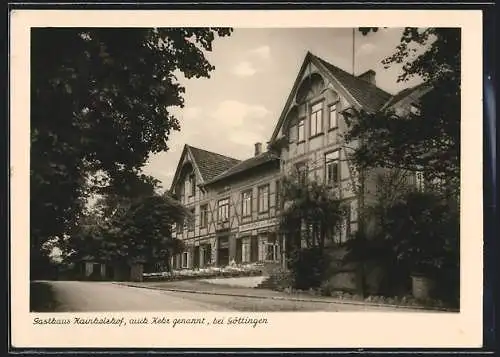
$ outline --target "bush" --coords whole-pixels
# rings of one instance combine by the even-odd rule
[[[315,247],[313,248],[305,248],[297,251],[290,257],[289,265],[293,281],[293,288],[302,290],[306,290],[312,288],[319,288],[325,277],[328,265],[328,261],[323,250]]]

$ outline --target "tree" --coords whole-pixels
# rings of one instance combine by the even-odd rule
[[[172,237],[172,228],[176,223],[180,223],[187,219],[191,218],[191,214],[182,204],[166,194],[160,195],[154,194],[149,196],[141,196],[132,200],[128,201],[128,205],[122,205],[109,216],[104,216],[101,210],[95,210],[84,218],[70,243],[72,254],[69,259],[75,263],[87,256],[94,259],[106,261],[115,264],[128,264],[137,259],[145,261],[149,264],[162,263],[168,264],[170,256],[180,251],[183,246],[182,242]]]
[[[44,241],[71,231],[79,220],[88,196],[98,184],[94,179],[99,172],[110,188],[119,189],[132,177],[137,176],[151,154],[167,150],[170,132],[180,130],[180,123],[170,110],[172,106],[183,106],[183,95],[185,88],[176,80],[176,73],[182,73],[187,78],[209,77],[214,68],[205,57],[205,51],[211,51],[215,35],[228,36],[232,29],[223,28],[35,28],[31,33],[31,213],[30,219],[32,256],[40,255],[40,248]]]
[[[460,48],[460,29],[446,28],[429,28],[425,29],[405,28],[401,40],[394,53],[383,61],[387,68],[395,64],[402,65],[402,73],[398,78],[398,82],[417,77],[423,81],[422,86],[430,90],[420,98],[420,113],[397,113],[391,108],[374,113],[361,112],[356,119],[347,121],[349,129],[345,136],[346,141],[351,142],[359,139],[360,144],[353,154],[353,159],[360,167],[367,168],[379,167],[403,169],[415,171],[425,168],[426,179],[443,179],[456,190],[460,174]],[[364,34],[370,31],[360,29]]]
[[[288,177],[283,179],[282,189],[283,191],[281,196],[284,202],[284,209],[280,218],[280,229],[285,235],[289,264],[294,276],[294,283],[296,288],[302,288],[317,287],[322,281],[327,268],[327,261],[325,253],[325,246],[330,242],[335,242],[343,226],[346,210],[332,189],[315,181],[307,182],[301,182],[294,177]],[[306,244],[303,250],[303,243]]]

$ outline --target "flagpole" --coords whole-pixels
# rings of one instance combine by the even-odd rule
[[[353,41],[352,42],[353,46],[352,51],[352,74],[354,77],[355,73],[355,29],[353,26],[352,31],[352,37]]]

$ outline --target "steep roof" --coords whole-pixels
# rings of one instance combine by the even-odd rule
[[[229,177],[239,174],[256,167],[279,159],[279,157],[273,153],[268,151],[243,161],[242,161],[219,175],[215,177],[210,181],[205,183],[209,184],[220,181]]]
[[[390,98],[384,105],[381,109],[383,110],[386,109],[399,102],[416,91],[420,89],[424,89],[426,87],[431,87],[425,82],[422,83],[409,88],[404,89],[399,92]]]
[[[368,112],[377,112],[393,95],[365,80],[347,72],[321,58],[314,55],[310,52],[307,52],[292,89],[289,94],[287,101],[272,135],[270,141],[273,142],[278,134],[278,131],[286,117],[287,109],[292,102],[294,94],[296,90],[301,82],[301,75],[306,69],[311,62],[326,76],[337,83],[347,97],[358,106],[362,109]]]
[[[341,84],[355,99],[363,108],[365,110],[369,112],[375,112],[381,108],[392,96],[392,95],[373,84],[353,75],[314,55],[311,56],[321,63]]]
[[[204,181],[206,182],[211,180],[218,175],[219,175],[242,161],[240,160],[203,149],[187,145],[190,151]]]

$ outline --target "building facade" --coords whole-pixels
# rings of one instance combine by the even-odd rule
[[[233,263],[244,263],[281,260],[277,231],[278,199],[277,191],[280,175],[280,158],[271,152],[261,152],[262,144],[257,143],[255,156],[247,160],[241,161],[187,145],[185,146],[180,165],[176,174],[172,190],[181,201],[193,214],[194,219],[177,226],[175,230],[175,237],[183,240],[187,248],[183,253],[173,257],[172,266],[176,268],[202,268],[208,266],[223,266]]]
[[[386,169],[378,169],[358,174],[349,159],[350,152],[356,148],[357,142],[344,143],[343,136],[347,129],[346,118],[354,119],[362,111],[372,113],[390,108],[402,113],[408,110],[418,110],[418,98],[428,89],[420,86],[392,95],[376,86],[375,72],[371,71],[355,76],[309,53],[305,58],[264,153],[260,143],[256,144],[254,157],[243,161],[186,145],[177,168],[171,190],[192,212],[195,219],[177,227],[176,236],[184,241],[188,249],[172,259],[174,268],[195,268],[210,265],[222,266],[232,263],[278,261],[284,258],[283,240],[278,231],[278,221],[281,205],[279,192],[280,178],[295,173],[302,177],[320,182],[336,191],[338,197],[346,202],[350,207],[345,228],[339,234],[338,241],[343,242],[358,228],[358,212],[360,204],[366,204],[373,198],[377,189],[376,176]]]

